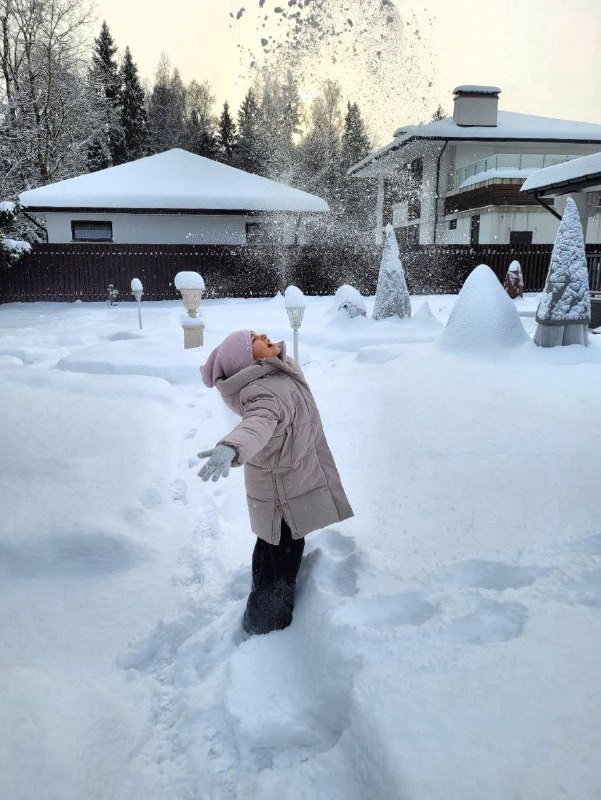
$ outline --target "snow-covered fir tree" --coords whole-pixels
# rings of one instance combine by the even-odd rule
[[[260,108],[254,91],[251,87],[247,93],[239,109],[237,119],[237,136],[236,147],[233,157],[233,165],[238,168],[253,173],[259,173],[261,168],[261,160],[259,150],[259,128]]]
[[[215,102],[215,98],[207,81],[202,83],[192,80],[187,88],[186,107],[186,149],[198,155],[213,159],[217,157],[219,147],[216,130],[216,124],[212,111],[213,106]]]
[[[398,244],[393,226],[389,224],[386,227],[386,234],[376,293],[373,315],[374,321],[394,316],[405,318],[411,318],[411,304],[405,276],[400,256]]]
[[[227,164],[231,164],[236,143],[236,127],[230,112],[229,102],[225,101],[219,121],[218,137],[220,153],[220,160]]]
[[[94,98],[99,112],[104,124],[95,134],[88,148],[88,164],[91,172],[114,164],[122,147],[123,131],[121,122],[119,105],[120,87],[119,67],[115,56],[118,49],[113,39],[106,21],[103,21],[99,35],[95,40],[89,77],[91,94]],[[106,157],[108,152],[108,162]]]
[[[444,119],[448,116],[442,106],[439,104],[432,116],[431,122],[439,121]]]
[[[154,85],[148,103],[148,121],[151,153],[157,153],[177,147],[183,147],[187,144],[185,127],[186,113],[187,91],[176,67],[172,70],[167,54],[162,53],[156,72]]]
[[[26,241],[12,239],[7,235],[13,225],[15,218],[19,212],[20,208],[18,202],[2,201],[0,204],[0,270],[9,268],[15,265],[32,246]]]
[[[348,101],[342,137],[340,165],[343,173],[341,193],[345,217],[347,222],[362,229],[371,229],[373,225],[373,209],[375,205],[376,188],[373,181],[365,181],[347,177],[346,172],[348,168],[362,159],[372,150],[372,145],[357,103],[352,103]]]
[[[341,163],[342,136],[344,124],[341,108],[341,89],[337,82],[328,79],[322,84],[320,92],[312,101],[310,113],[311,122],[309,130],[301,146],[301,153],[306,190],[325,198],[335,211],[339,207],[344,170]]]
[[[555,240],[545,287],[536,314],[537,327],[534,339],[535,344],[542,347],[577,344],[588,345],[588,326],[591,316],[591,309],[588,273],[583,232],[577,207],[572,198],[568,198],[566,206]]]
[[[138,159],[148,154],[149,141],[147,113],[145,103],[145,94],[139,79],[137,66],[133,60],[130,49],[126,47],[120,70],[120,82],[121,86],[119,96],[120,119],[123,130],[123,139],[117,157],[116,163],[124,163]]]

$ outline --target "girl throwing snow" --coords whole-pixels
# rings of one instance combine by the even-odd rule
[[[247,330],[232,332],[211,354],[200,372],[205,385],[217,388],[227,406],[242,418],[241,422],[211,450],[200,453],[199,457],[209,459],[198,474],[205,481],[228,476],[230,467],[244,465],[246,492],[252,531],[257,537],[252,559],[252,586],[243,619],[243,629],[250,635],[285,628],[292,622],[296,580],[304,547],[304,536],[310,532],[351,517],[353,513],[340,481],[339,475],[326,439],[314,398],[298,364],[287,356],[284,342],[272,343],[266,335]]]

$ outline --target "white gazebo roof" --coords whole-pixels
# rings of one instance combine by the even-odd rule
[[[600,152],[534,171],[521,187],[521,191],[541,193],[547,191],[559,194],[569,192],[571,188],[576,191],[580,188],[587,188],[591,189],[601,187],[601,152]]]
[[[601,124],[572,121],[498,110],[497,115],[497,126],[461,126],[456,124],[451,117],[421,125],[409,125],[398,129],[392,142],[363,159],[348,170],[348,174],[354,174],[391,152],[399,149],[414,140],[435,141],[455,140],[474,141],[524,141],[588,143],[601,144]]]
[[[328,204],[321,198],[288,186],[179,149],[173,149],[168,151],[24,192],[18,196],[25,210],[53,210],[70,209],[133,211],[147,210],[200,212],[204,211],[329,212]]]

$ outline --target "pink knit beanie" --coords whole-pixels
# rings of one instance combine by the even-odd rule
[[[219,346],[212,351],[204,365],[200,367],[203,382],[208,387],[213,387],[218,379],[227,379],[253,363],[251,330],[239,330],[228,335]]]

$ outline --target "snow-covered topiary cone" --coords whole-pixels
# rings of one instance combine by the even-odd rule
[[[411,308],[410,299],[396,237],[393,226],[388,224],[386,228],[386,236],[378,280],[373,315],[373,320],[379,320],[394,316],[405,318],[411,318]]]
[[[500,350],[516,347],[530,341],[515,306],[504,290],[494,272],[486,265],[481,264],[470,273],[460,292],[445,329],[438,341],[438,346],[447,351],[464,352],[496,353]]]
[[[537,328],[533,342],[540,347],[549,347],[574,344],[588,345],[588,326],[591,316],[591,310],[588,275],[582,226],[576,205],[569,197],[556,237],[545,287],[536,314]]]

